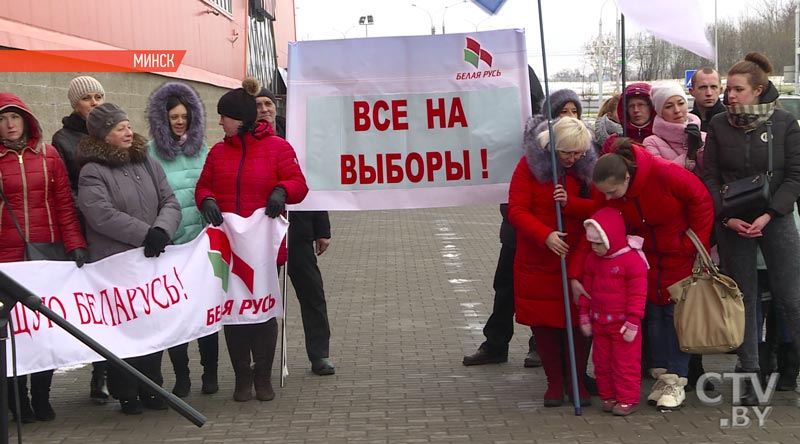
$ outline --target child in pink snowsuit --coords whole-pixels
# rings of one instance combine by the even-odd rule
[[[591,299],[581,296],[578,302],[582,332],[587,336],[594,334],[593,345],[593,361],[598,390],[604,411],[620,416],[628,415],[636,410],[640,397],[641,369],[641,336],[638,332],[644,312],[647,290],[647,262],[641,248],[643,240],[637,236],[626,236],[626,227],[621,214],[618,210],[608,207],[600,210],[584,222],[587,237],[595,254],[587,256],[584,268],[583,284]]]

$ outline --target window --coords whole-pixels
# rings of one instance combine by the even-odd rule
[[[203,0],[215,8],[228,15],[232,15],[232,4],[233,0]]]

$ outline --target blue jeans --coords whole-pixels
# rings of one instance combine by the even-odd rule
[[[690,355],[681,351],[673,321],[674,304],[658,305],[647,300],[645,314],[647,321],[651,359],[651,368],[666,368],[668,374],[676,374],[681,377],[687,377]]]

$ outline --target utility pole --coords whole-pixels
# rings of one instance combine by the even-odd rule
[[[800,94],[800,77],[799,73],[800,65],[800,0],[798,0],[795,10],[795,40],[794,44],[795,48],[795,52],[794,91],[795,94]]]

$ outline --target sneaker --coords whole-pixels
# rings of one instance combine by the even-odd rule
[[[665,386],[662,392],[662,396],[657,400],[657,407],[661,412],[670,411],[681,408],[682,405],[685,400],[685,387],[687,383],[687,379],[684,377],[680,377],[676,374],[664,374],[659,378],[665,382]]]
[[[664,381],[659,378],[655,382],[651,388],[651,391],[647,399],[648,404],[655,406],[657,403],[658,399],[660,399],[663,393],[663,391],[666,385]]]
[[[616,416],[627,416],[635,412],[638,408],[638,404],[618,403],[613,406],[612,413]]]
[[[652,368],[648,369],[648,374],[652,380],[658,380],[660,376],[666,373],[668,369],[664,368]]]
[[[602,411],[605,412],[612,412],[614,408],[614,407],[617,403],[617,401],[613,399],[610,399],[606,400],[602,400]]]

